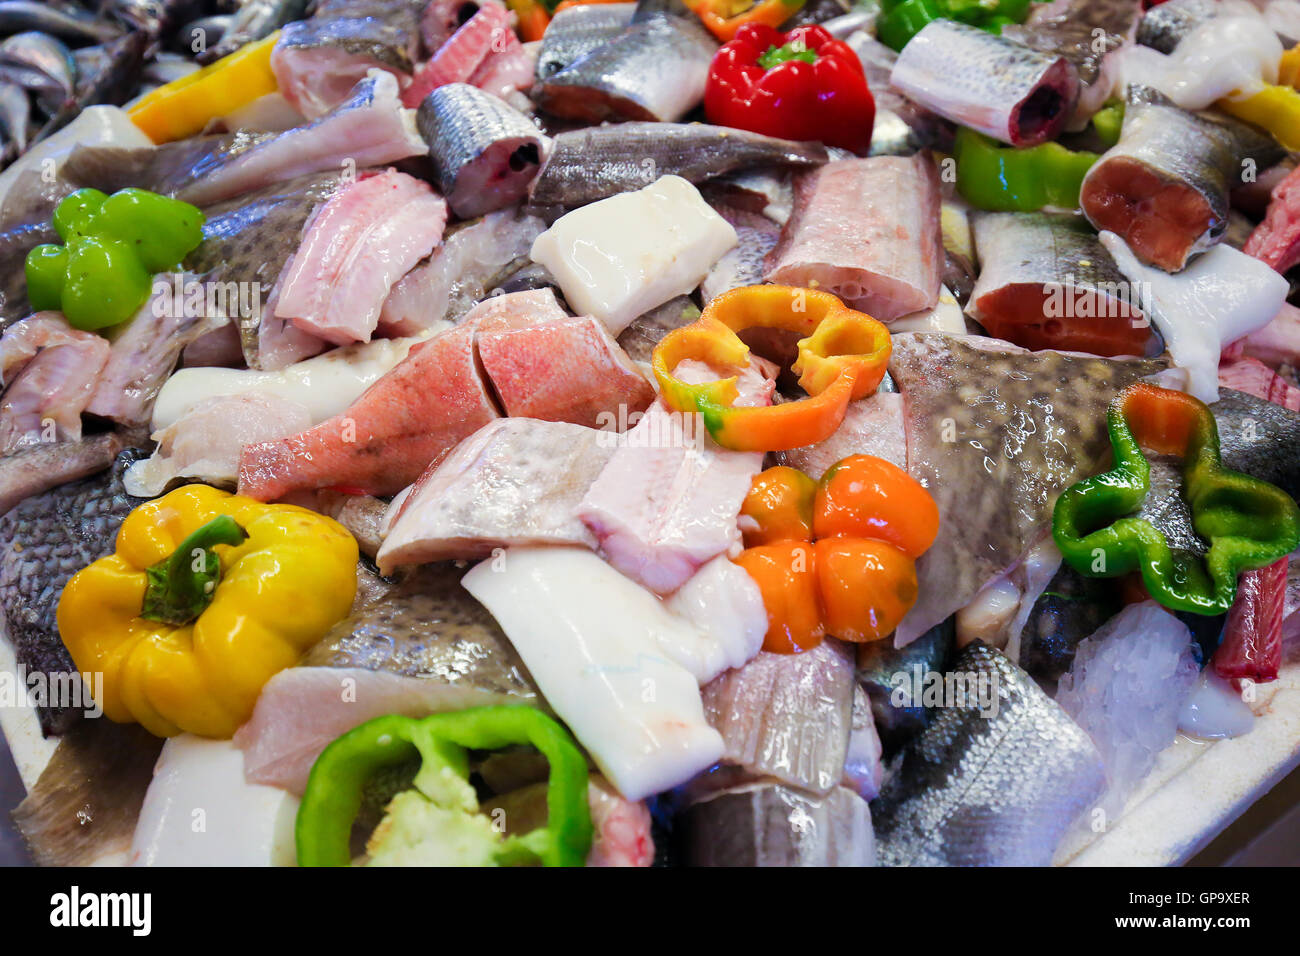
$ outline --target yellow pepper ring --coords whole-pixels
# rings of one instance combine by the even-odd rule
[[[678,412],[700,412],[712,437],[723,447],[748,451],[783,450],[816,443],[829,437],[841,423],[850,401],[875,391],[884,374],[890,352],[889,331],[873,318],[849,308],[830,293],[784,286],[760,285],[732,290],[712,300],[698,321],[668,334],[655,349],[652,365],[665,402]],[[750,328],[774,328],[802,333],[793,370],[800,374],[800,384],[809,394],[808,399],[767,407],[734,407],[738,395],[736,375],[699,385],[686,384],[671,373],[680,362],[690,359],[704,362],[715,368],[738,372],[748,365],[749,350],[736,334]]]

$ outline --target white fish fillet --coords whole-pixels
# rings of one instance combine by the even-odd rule
[[[652,595],[620,575],[587,549],[558,548],[510,548],[500,562],[482,562],[466,574],[462,584],[496,617],[548,701],[624,797],[634,800],[675,787],[713,764],[723,753],[723,739],[705,721],[698,682],[688,670],[668,657],[663,638],[694,630],[670,614]]]

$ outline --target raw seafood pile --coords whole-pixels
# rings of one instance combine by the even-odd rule
[[[1240,737],[1267,710],[1255,691],[1295,666],[1300,628],[1292,559],[1300,546],[1300,6],[1292,0],[1063,0],[792,2],[513,0],[110,0],[99,7],[0,1],[0,540],[0,662],[27,691],[29,706],[0,713],[11,747],[44,734],[54,756],[33,766],[15,819],[39,863],[127,862],[138,865],[1037,865],[1110,825],[1177,736]],[[189,826],[198,800],[210,809],[204,831]]]

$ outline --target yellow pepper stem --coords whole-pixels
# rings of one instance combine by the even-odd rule
[[[213,549],[217,544],[240,545],[249,535],[231,516],[222,515],[206,523],[185,538],[169,557],[146,569],[147,585],[142,605],[141,618],[176,625],[185,625],[196,619],[212,602],[220,575],[220,561]]]

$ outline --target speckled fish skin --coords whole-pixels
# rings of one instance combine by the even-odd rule
[[[709,68],[717,46],[697,20],[661,14],[639,22],[562,70],[535,85],[531,95],[541,108],[556,116],[580,121],[629,120],[676,122],[702,101]]]
[[[896,632],[896,644],[905,645],[965,605],[987,583],[1017,562],[1049,526],[1056,497],[1070,484],[1102,470],[1110,447],[1105,427],[1106,409],[1115,395],[1130,384],[1165,367],[1159,360],[1122,361],[1048,351],[1026,352],[1000,340],[926,333],[895,334],[889,370],[907,402],[908,470],[934,497],[941,514],[937,542],[917,562],[919,598]]]
[[[1129,85],[1121,138],[1088,172],[1079,190],[1083,213],[1098,230],[1109,230],[1123,237],[1139,260],[1173,273],[1182,269],[1191,256],[1221,242],[1228,228],[1229,192],[1240,173],[1243,158],[1252,158],[1262,169],[1272,157],[1277,145],[1252,128],[1225,116],[1184,111],[1153,88]]]
[[[1163,53],[1172,53],[1182,38],[1206,21],[1215,17],[1220,13],[1218,0],[1170,0],[1146,11],[1138,26],[1137,41],[1142,45],[1151,47]]]
[[[1074,66],[1063,57],[1048,55],[959,22],[941,19],[930,22],[907,44],[891,71],[890,85],[913,100],[956,123],[966,125],[1013,146],[1033,146],[1054,138],[1062,129],[1075,107],[1080,85]]]
[[[295,21],[284,26],[276,45],[278,50],[293,50],[331,48],[352,55],[363,56],[403,73],[410,73],[414,66],[411,50],[413,40],[418,42],[418,33],[406,31],[401,27],[372,16],[351,17],[329,16]]]
[[[538,80],[545,80],[624,31],[631,23],[636,4],[629,2],[580,5],[559,11],[551,20],[543,36],[537,62],[536,75]]]
[[[248,44],[264,38],[287,23],[301,19],[307,10],[309,0],[245,0],[231,19],[227,28],[218,42],[196,56],[196,60],[201,64],[210,63],[227,55]]]
[[[1064,56],[1075,68],[1080,81],[1080,97],[1067,128],[1081,129],[1111,94],[1114,78],[1106,60],[1119,48],[1134,41],[1142,11],[1141,0],[1058,0],[1038,8],[1024,25],[1013,24],[1004,27],[1001,35],[1043,53]]]
[[[0,558],[0,606],[7,619],[8,635],[18,661],[30,671],[50,674],[75,672],[76,668],[58,633],[54,614],[64,586],[74,573],[113,550],[117,530],[124,518],[142,500],[127,496],[121,482],[124,469],[144,454],[131,449],[120,454],[110,470],[25,499],[0,519],[0,540],[4,545]],[[38,714],[44,735],[61,735],[81,719],[83,710],[71,707],[39,707]]]
[[[856,679],[870,699],[874,724],[886,755],[893,755],[929,723],[935,708],[925,706],[924,700],[910,700],[896,705],[893,700],[897,674],[911,675],[918,666],[923,671],[945,671],[955,646],[955,621],[950,617],[904,648],[897,648],[889,641],[868,642],[857,646]]]
[[[950,672],[989,681],[999,695],[996,717],[986,717],[970,694],[960,705],[940,708],[929,726],[906,747],[900,771],[888,781],[873,807],[881,866],[1047,866],[1068,825],[1100,795],[1105,782],[1101,755],[1086,733],[1022,671],[998,651],[976,641],[961,652]]]
[[[692,866],[757,867],[807,866],[874,866],[877,859],[869,804],[850,789],[838,786],[825,796],[816,796],[777,783],[759,782],[721,792],[688,808],[683,824],[686,831],[685,863]]]
[[[1264,480],[1279,487],[1294,499],[1300,500],[1300,415],[1282,406],[1230,388],[1221,388],[1219,400],[1209,406],[1215,415],[1219,436],[1223,466]]]
[[[440,190],[459,219],[470,219],[512,204],[524,197],[538,172],[550,141],[527,117],[497,97],[465,83],[451,83],[434,89],[418,107],[417,126],[430,151]]]
[[[204,282],[259,283],[262,291],[260,307],[255,315],[244,318],[236,316],[242,348],[250,368],[262,368],[261,335],[263,322],[279,322],[268,309],[270,295],[282,271],[297,250],[303,230],[315,209],[337,191],[340,181],[339,173],[325,173],[301,177],[206,209],[207,219],[204,226],[204,241],[185,261],[186,270],[199,274]]]
[[[803,143],[770,137],[751,132],[696,123],[685,124],[632,122],[585,128],[556,135],[553,150],[531,190],[532,203],[577,206],[648,185],[663,175],[676,175],[696,184],[734,171],[759,166],[815,167],[828,161],[827,151],[820,143]]]
[[[635,362],[651,363],[655,346],[672,330],[689,324],[699,318],[700,310],[689,296],[676,297],[635,319],[618,336],[617,342]]]
[[[982,268],[966,309],[989,333],[1033,349],[1052,347],[1106,356],[1156,354],[1162,346],[1139,306],[1136,294],[1125,297],[1130,284],[1087,223],[1074,214],[1026,213],[978,213],[972,218],[975,242]],[[1048,314],[1053,295],[1072,310],[1063,315]],[[1080,302],[1086,296],[1091,297],[1090,310]]]

